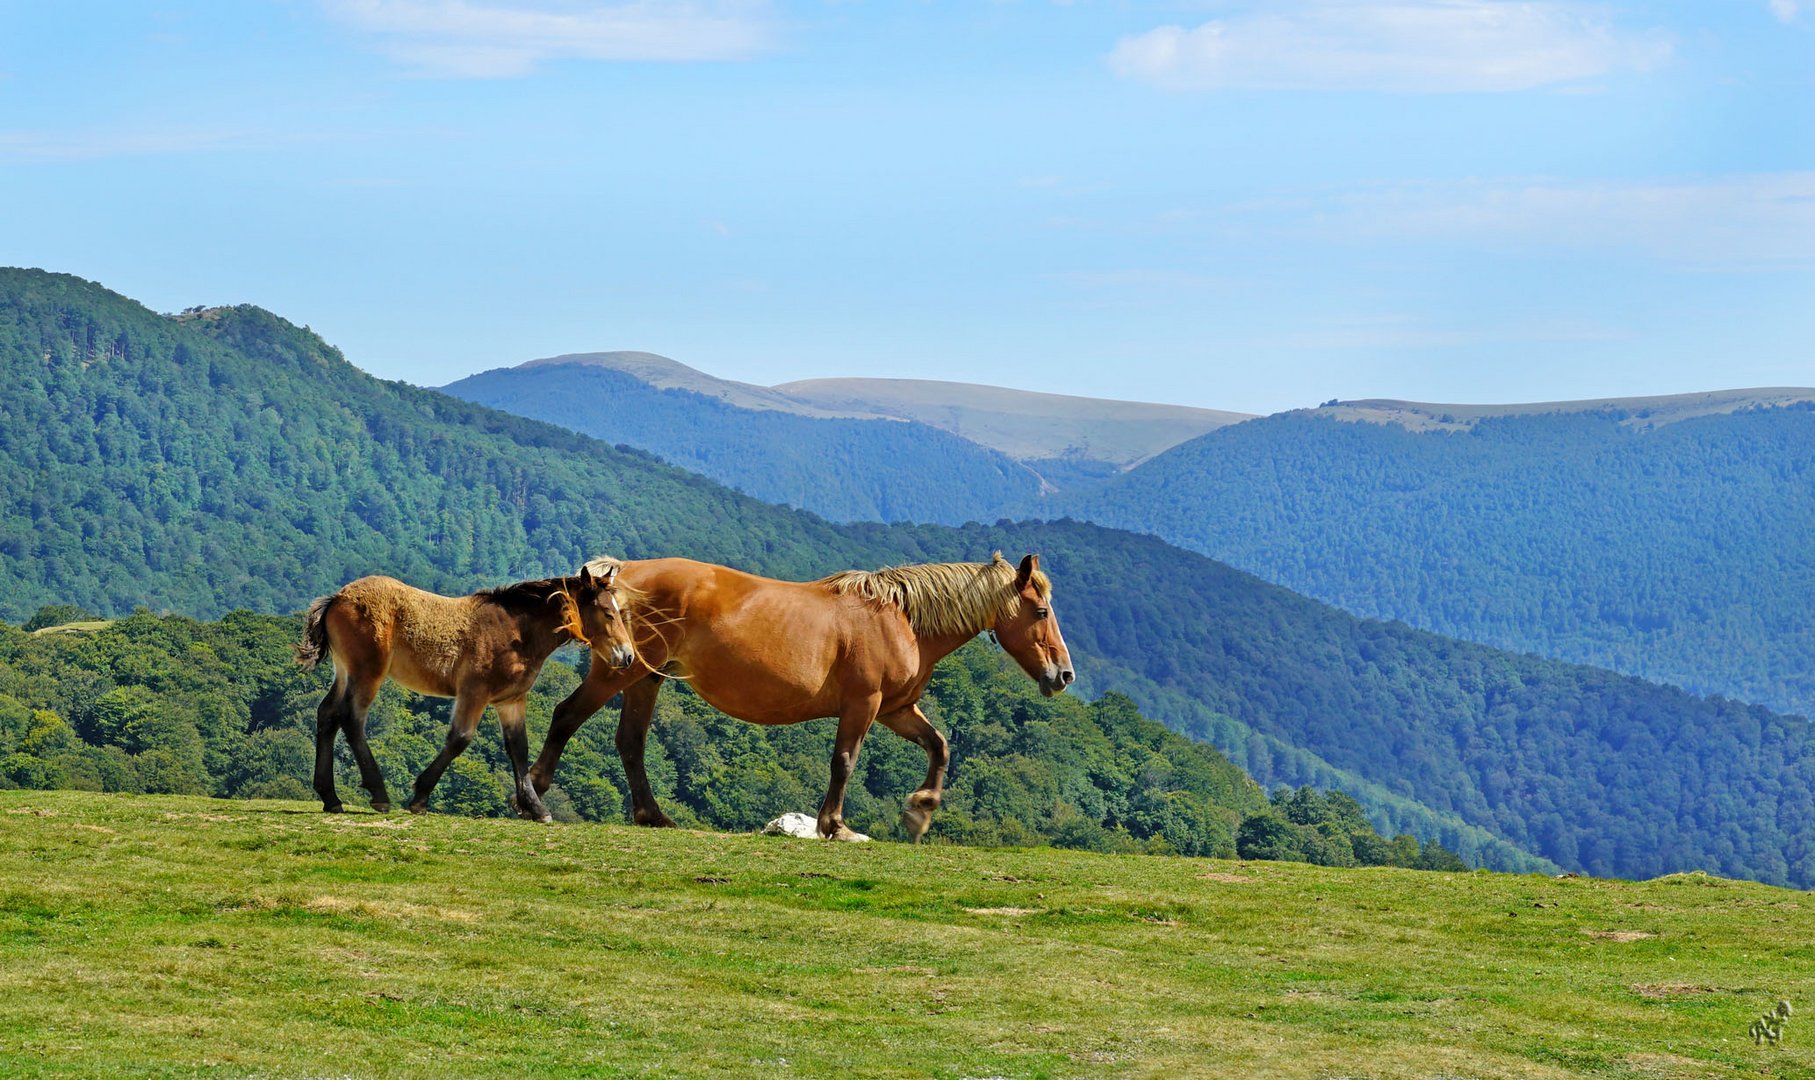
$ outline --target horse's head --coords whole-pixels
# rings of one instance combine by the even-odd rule
[[[1065,690],[1075,680],[1075,673],[1053,608],[1049,589],[1041,587],[1045,577],[1038,574],[1039,556],[1031,554],[1024,557],[1017,569],[1013,584],[1019,600],[1012,614],[999,617],[994,630],[999,643],[1027,674],[1038,682],[1043,695],[1052,696]]]
[[[590,647],[595,655],[617,668],[625,668],[636,662],[637,656],[629,614],[622,605],[622,591],[615,585],[620,566],[607,565],[596,577],[587,566],[581,567],[570,595],[573,606],[572,615],[578,625],[576,636]]]

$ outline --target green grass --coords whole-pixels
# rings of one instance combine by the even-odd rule
[[[824,843],[748,836],[396,815],[323,817],[308,804],[0,791],[0,1076],[296,1076],[805,1075],[980,1077],[1245,1075],[1300,1076],[1815,1076],[1815,901],[1808,894],[1694,875],[1641,883],[1024,851]],[[1799,1007],[1782,1048],[1754,1047],[1745,1027],[1781,997]]]

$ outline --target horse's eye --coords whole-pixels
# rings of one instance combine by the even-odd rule
[[[1043,607],[1035,608],[1035,615],[1036,619],[1046,619],[1049,615],[1049,609]]]

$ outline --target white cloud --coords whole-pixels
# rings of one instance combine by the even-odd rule
[[[1768,0],[1767,6],[1772,14],[1780,21],[1787,24],[1794,22],[1798,18],[1800,7],[1798,0]]]
[[[1700,269],[1743,270],[1815,267],[1815,172],[1784,172],[1645,183],[1488,182],[1410,187],[1348,194],[1315,218],[1314,229],[1339,231],[1354,239],[1372,243],[1385,239],[1425,239],[1515,250],[1572,250],[1596,254],[1650,257]]]
[[[765,51],[771,39],[766,5],[758,0],[636,0],[615,3],[533,0],[504,3],[469,0],[327,0],[328,10],[345,23],[377,37],[383,52],[423,74],[462,78],[493,78],[529,75],[543,62],[566,59],[609,61],[708,61],[745,59]]]
[[[1484,0],[1314,0],[1282,10],[1257,10],[1189,28],[1171,25],[1120,40],[1108,60],[1116,74],[1174,90],[1254,89],[1367,90],[1416,93],[1514,91],[1574,82],[1626,70],[1646,70],[1668,60],[1672,44],[1659,30],[1634,33],[1618,29],[1601,9],[1567,3]]]

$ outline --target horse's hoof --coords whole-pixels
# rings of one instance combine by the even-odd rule
[[[677,824],[659,811],[653,814],[639,813],[633,814],[633,823],[639,826],[654,828],[677,828]]]
[[[548,825],[552,825],[554,820],[551,815],[546,813],[534,819],[538,823]]]
[[[387,801],[375,801],[371,803],[371,809],[375,812],[381,814],[388,814],[392,809],[392,804]]]
[[[323,808],[323,812],[327,814],[336,814],[344,812],[344,806],[338,802],[333,804],[324,804]]]
[[[929,828],[931,817],[929,812],[911,806],[901,812],[900,818],[903,829],[907,832],[914,843],[918,844]]]
[[[845,842],[868,842],[871,838],[865,834],[861,834],[840,823],[833,832],[825,836],[826,840]]]
[[[408,812],[412,814],[419,815],[426,814],[428,810],[427,802],[413,802],[407,805]]]

